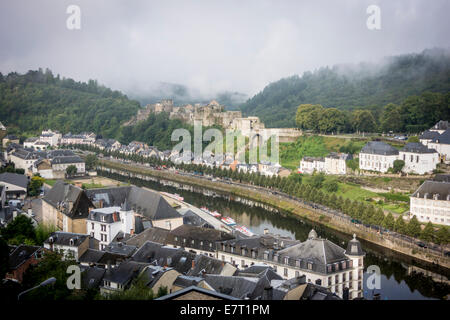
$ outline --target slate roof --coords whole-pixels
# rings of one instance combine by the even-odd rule
[[[82,244],[85,240],[89,238],[89,236],[85,234],[70,233],[68,232],[57,231],[50,234],[49,238],[47,238],[44,242],[44,243],[48,244],[52,243],[50,241],[51,237],[53,240],[53,244],[63,245],[66,246],[73,246],[77,247]],[[74,242],[73,245],[69,243],[72,238]]]
[[[82,159],[78,156],[56,156],[58,157],[54,157],[51,161],[52,165],[55,164],[63,164],[80,163],[84,163],[84,160]]]
[[[148,263],[142,263],[134,261],[123,261],[119,266],[115,268],[107,269],[104,275],[103,279],[112,282],[120,284],[126,286],[131,280],[139,275],[145,267],[149,265]]]
[[[239,299],[244,299],[246,296],[253,295],[259,279],[255,278],[244,277],[236,276],[228,276],[212,275],[206,274],[204,277],[206,282],[216,291],[220,293],[232,296]]]
[[[84,263],[99,263],[99,262],[106,252],[94,249],[87,249],[79,259],[79,262]]]
[[[14,270],[16,269],[30,258],[34,254],[38,251],[43,247],[37,246],[24,245],[22,244],[15,248],[9,255],[8,266],[10,270]]]
[[[187,294],[191,292],[197,292],[201,294],[205,295],[221,300],[238,300],[238,299],[228,295],[223,294],[210,290],[195,286],[192,286],[182,289],[170,294],[158,298],[155,300],[169,300],[180,299],[182,296]]]
[[[284,258],[286,257],[290,258],[288,264],[292,266],[296,265],[296,260],[300,260],[300,269],[308,269],[307,264],[312,263],[312,270],[311,271],[323,274],[328,274],[326,265],[349,260],[345,254],[345,250],[332,242],[328,240],[320,238],[313,236],[315,237],[309,237],[306,241],[279,251],[276,253],[278,254],[280,263],[284,263]]]
[[[439,132],[427,130],[428,131],[423,132],[422,135],[419,136],[419,140],[431,140],[436,138],[440,136],[440,134]]]
[[[181,225],[175,229],[170,232],[169,238],[171,239],[175,236],[181,237],[189,240],[210,241],[224,241],[234,239],[232,235],[223,231],[208,228],[204,228],[191,225]]]
[[[60,180],[56,182],[54,186],[49,190],[43,199],[45,201],[51,205],[55,208],[59,208],[61,212],[69,217],[74,218],[86,218],[89,213],[89,207],[93,207],[93,205],[89,199],[87,198],[82,189],[73,185],[64,182]],[[73,204],[71,211],[70,209],[69,203]]]
[[[437,130],[445,130],[450,129],[449,122],[450,121],[445,121],[441,120],[433,126],[432,129]]]
[[[203,281],[205,280],[201,277],[189,276],[183,275],[179,275],[174,282],[173,285],[176,286],[185,288],[193,285],[195,286],[199,284],[202,280]]]
[[[164,245],[166,244],[166,240],[168,236],[170,231],[165,229],[155,227],[153,228],[149,228],[138,234],[133,236],[124,242],[128,245],[133,245],[139,247],[141,247],[145,242],[149,241],[159,243]]]
[[[94,203],[103,200],[105,206],[122,206],[125,201],[125,199],[132,210],[152,220],[182,217],[159,193],[133,186],[128,186],[124,187],[116,187],[85,190],[87,195]]]
[[[177,211],[183,216],[183,224],[187,225],[191,225],[199,227],[208,228],[215,228],[211,225],[205,220],[199,216],[189,208],[182,208]]]
[[[82,271],[82,276],[81,274],[82,282],[82,288],[88,289],[92,289],[96,288],[100,285],[106,271],[104,268],[94,267],[89,267]]]
[[[429,153],[436,153],[438,152],[434,149],[430,149],[421,143],[411,142],[412,143],[408,143],[399,151],[403,152],[416,153],[422,154]]]
[[[7,172],[0,174],[0,183],[4,182],[5,183],[11,184],[26,189],[29,181],[27,176],[20,174],[19,174]]]
[[[197,255],[194,260],[194,268],[188,271],[187,275],[194,276],[201,276],[204,272],[207,274],[220,274],[225,266],[225,262],[205,255]]]
[[[179,248],[173,248],[161,245],[153,242],[147,241],[144,245],[139,248],[131,258],[134,261],[149,263],[155,264],[161,266],[166,266],[174,268],[177,271],[183,274],[185,274],[191,269],[192,265],[192,261],[195,259],[196,255]]]
[[[94,209],[90,211],[87,220],[95,221],[105,223],[111,223],[120,222],[121,218],[120,207],[106,207],[108,208],[104,208]]]
[[[440,135],[432,140],[432,142],[442,144],[450,144],[450,129],[448,129],[445,131]]]
[[[395,148],[386,143],[385,143],[381,141],[370,141],[362,148],[361,153],[369,154],[386,155],[398,155],[399,151]]]
[[[433,180],[435,181],[446,182],[450,182],[450,174],[437,174],[434,178]]]
[[[110,253],[123,255],[127,257],[129,257],[135,252],[137,247],[135,246],[123,244],[122,242],[112,242],[104,248],[105,251]]]
[[[347,250],[345,251],[347,255],[358,256],[360,256],[365,255],[365,254],[362,249],[360,242],[356,239],[356,235],[354,233],[353,238],[353,239],[348,242]]]
[[[413,197],[424,198],[426,194],[426,199],[433,199],[434,194],[435,195],[439,195],[439,200],[450,200],[450,182],[432,181],[426,181],[410,196]]]

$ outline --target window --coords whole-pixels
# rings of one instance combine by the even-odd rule
[[[244,267],[245,265],[245,260],[241,260],[241,266]]]
[[[312,262],[308,262],[307,264],[307,268],[310,270],[314,269],[313,268],[313,263]]]
[[[296,261],[296,267],[299,267],[300,269],[301,263],[300,265],[301,261],[302,260],[298,259]]]
[[[284,257],[284,264],[289,264],[289,257]]]
[[[278,254],[275,254],[273,257],[273,261],[276,262],[278,262]]]
[[[192,240],[191,239],[191,244],[194,245],[194,242],[196,241]]]
[[[347,281],[346,280],[346,273],[343,273],[343,282]]]
[[[176,235],[174,238],[175,241],[178,241],[178,237]]]
[[[332,276],[328,277],[328,285],[331,286],[332,284],[332,277],[330,277]]]
[[[300,275],[299,271],[295,271],[295,277],[299,277]]]
[[[335,282],[336,284],[339,283],[339,275],[336,275],[335,278]]]
[[[101,231],[106,231],[106,225],[101,225]]]
[[[269,253],[268,252],[264,252],[264,259],[267,260],[268,260],[269,256]]]
[[[94,223],[91,223],[91,228],[93,231],[94,227]]]
[[[284,268],[284,276],[286,276],[287,278],[288,274],[288,269],[286,268]]]

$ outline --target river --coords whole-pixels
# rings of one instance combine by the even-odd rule
[[[247,226],[252,231],[257,234],[263,234],[265,228],[271,233],[289,236],[304,242],[310,230],[314,228],[320,237],[325,238],[345,248],[350,236],[287,213],[279,211],[251,201],[227,195],[223,195],[196,187],[175,185],[167,180],[162,183],[155,181],[147,181],[99,171],[99,175],[145,187],[156,190],[179,194],[184,197],[184,201],[198,207],[204,206],[212,210],[216,210],[222,214],[234,218],[238,224]],[[364,261],[364,298],[373,299],[374,294],[383,300],[412,300],[441,299],[445,296],[450,294],[450,286],[447,281],[450,276],[448,270],[432,264],[427,264],[404,255],[399,254],[366,241],[360,241],[366,254]],[[366,272],[367,266],[375,265],[380,268],[381,276],[381,284],[380,289],[371,290],[367,288],[367,280],[370,275]],[[423,273],[430,273],[429,277]]]

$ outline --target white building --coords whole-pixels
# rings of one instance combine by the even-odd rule
[[[249,265],[263,263],[270,266],[281,276],[285,279],[289,279],[300,276],[305,275],[308,282],[314,283],[327,288],[338,296],[343,297],[344,291],[348,289],[350,299],[362,297],[363,265],[364,253],[359,242],[355,237],[350,241],[346,250],[327,240],[318,237],[313,229],[305,242],[301,242],[264,235],[245,239],[235,239],[222,242],[218,245],[217,256],[225,262],[230,262],[243,268]]]
[[[33,166],[34,164],[40,157],[39,153],[35,152],[28,151],[23,149],[16,149],[9,157],[10,161],[14,163],[16,169],[24,169],[26,173],[29,168]]]
[[[74,259],[77,261],[85,252],[89,247],[89,236],[85,234],[81,234],[66,232],[57,231],[52,233],[48,239],[44,241],[44,248],[53,251],[63,254],[63,259]]]
[[[60,133],[57,131],[48,130],[44,130],[39,138],[40,141],[44,143],[48,143],[51,146],[58,146],[62,137],[61,133]]]
[[[380,172],[385,173],[393,166],[394,161],[398,159],[399,151],[393,147],[383,142],[379,141],[370,141],[363,147],[359,155],[359,166],[361,170],[367,170]]]
[[[410,197],[410,215],[411,219],[415,215],[418,220],[426,223],[430,221],[433,223],[445,225],[450,225],[450,182],[430,181],[425,181]]]
[[[134,229],[134,214],[126,201],[122,207],[111,207],[95,209],[91,210],[86,221],[87,225],[86,229],[90,236],[100,241],[98,249],[103,250],[112,240],[120,232],[131,234]]]
[[[300,165],[298,169],[298,173],[312,174],[314,171],[319,172],[325,172],[325,159],[321,157],[303,157],[301,161],[300,160]]]
[[[74,155],[75,156],[59,156],[55,157],[50,161],[51,165],[53,171],[60,171],[65,172],[68,167],[72,165],[76,167],[77,169],[77,175],[84,175],[86,171],[85,168],[85,161],[78,156]]]
[[[404,161],[405,164],[402,170],[407,173],[412,173],[421,174],[432,173],[435,168],[439,162],[439,155],[436,150],[427,148],[427,147],[420,143],[408,143],[399,152],[399,159]]]
[[[345,175],[347,172],[347,168],[346,161],[352,159],[352,156],[349,154],[337,153],[333,152],[331,153],[325,157],[325,162],[324,167],[327,174],[341,175]]]
[[[428,147],[434,149],[439,153],[440,157],[443,162],[450,163],[450,129],[447,129],[441,134],[437,137],[428,142]]]
[[[428,130],[424,132],[419,136],[419,140],[423,145],[428,146],[428,143],[432,141],[440,136],[440,132]]]

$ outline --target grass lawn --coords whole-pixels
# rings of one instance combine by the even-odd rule
[[[354,183],[348,182],[338,182],[339,188],[337,192],[335,192],[336,196],[341,196],[345,199],[355,200],[367,203],[371,203],[376,206],[388,211],[399,214],[409,210],[409,199],[406,195],[398,193],[393,194],[389,193],[377,193],[364,189],[362,189],[360,185]],[[303,178],[302,183],[308,183],[311,178],[311,175],[304,175]],[[337,178],[332,176],[325,176],[325,181]],[[381,198],[383,198],[383,203],[381,204],[375,200]],[[332,194],[324,189],[320,190],[325,193]],[[398,198],[402,200],[392,200]],[[404,201],[407,197],[408,201]]]

